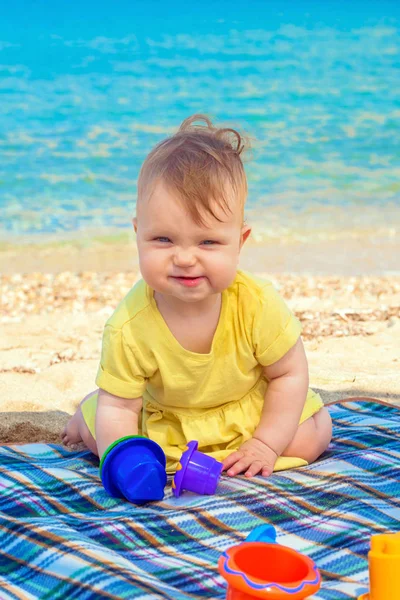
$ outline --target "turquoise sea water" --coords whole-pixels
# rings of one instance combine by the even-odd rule
[[[135,201],[137,173],[144,158],[156,142],[174,132],[184,118],[195,112],[206,112],[222,125],[234,126],[251,136],[253,149],[246,162],[250,190],[247,214],[259,233],[300,236],[312,228],[327,236],[345,230],[396,234],[400,221],[400,2],[383,0],[332,2],[205,1],[193,8],[193,2],[119,1],[16,1],[2,8],[0,27],[0,236],[5,237],[112,230],[129,227]]]

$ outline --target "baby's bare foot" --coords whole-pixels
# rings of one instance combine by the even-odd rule
[[[62,438],[63,444],[71,448],[75,448],[77,444],[83,441],[79,430],[79,424],[81,416],[79,409],[71,418],[68,422],[62,434]]]

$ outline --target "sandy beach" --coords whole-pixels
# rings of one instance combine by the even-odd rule
[[[88,247],[67,244],[32,248],[6,246],[0,253],[0,263],[2,298],[0,321],[0,442],[4,444],[38,441],[59,443],[62,428],[84,395],[93,389],[100,353],[103,326],[114,307],[140,276],[133,244],[102,243],[93,241]],[[369,396],[400,405],[400,276],[371,274],[363,276],[325,274],[290,274],[277,265],[267,271],[263,268],[270,258],[268,249],[250,245],[241,262],[243,268],[273,281],[303,324],[303,336],[309,361],[312,387],[320,392],[325,402],[352,396]],[[287,252],[286,263],[293,259]]]

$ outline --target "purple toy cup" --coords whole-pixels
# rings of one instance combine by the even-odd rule
[[[203,453],[197,451],[198,445],[198,441],[192,441],[188,443],[187,450],[183,453],[172,484],[173,492],[176,497],[180,496],[183,490],[191,491],[200,494],[207,494],[211,495],[215,493],[221,473],[223,465],[215,459]]]
[[[164,496],[164,489],[167,479],[165,468],[166,464],[165,454],[159,445],[149,439],[139,436],[129,436],[119,439],[107,449],[100,462],[100,476],[105,489],[112,497],[123,498],[135,504],[141,504],[148,501],[161,500]]]

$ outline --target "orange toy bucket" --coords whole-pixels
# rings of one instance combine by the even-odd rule
[[[320,574],[314,562],[309,558],[288,547],[273,543],[257,542],[244,542],[228,549],[220,558],[218,564],[219,572],[228,582],[227,600],[252,600],[256,599],[277,600],[301,600],[309,597],[319,589],[321,584]]]

